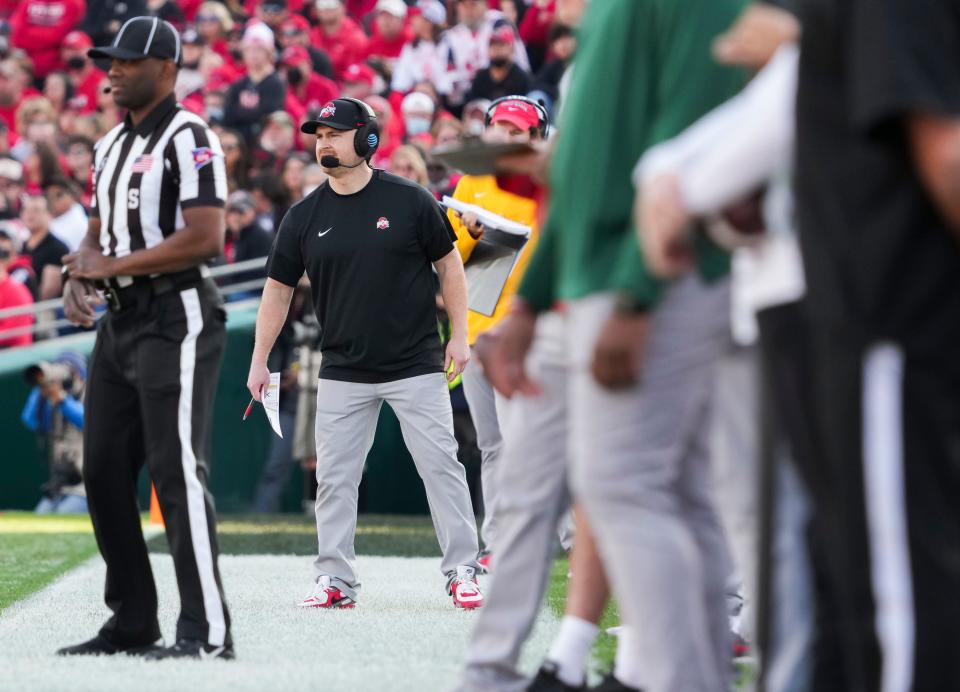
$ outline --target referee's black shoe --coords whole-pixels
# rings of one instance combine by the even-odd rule
[[[129,645],[117,644],[99,634],[93,638],[76,645],[61,648],[56,653],[60,656],[67,656],[86,655],[90,656],[123,654],[135,656],[145,656],[156,651],[163,651],[163,638],[152,643],[144,645]]]
[[[146,660],[156,661],[181,658],[190,658],[204,660],[218,659],[223,660],[233,660],[235,656],[233,645],[214,646],[198,640],[180,639],[173,646],[166,648],[160,648],[145,655]]]

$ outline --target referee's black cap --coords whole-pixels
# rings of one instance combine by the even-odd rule
[[[129,19],[122,25],[111,46],[91,48],[87,53],[89,57],[96,59],[106,59],[139,60],[152,57],[164,60],[172,60],[179,65],[182,61],[181,40],[177,30],[168,22],[155,17],[140,16]]]

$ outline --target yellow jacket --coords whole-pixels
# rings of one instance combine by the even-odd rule
[[[505,191],[497,186],[495,176],[474,176],[466,175],[459,181],[453,195],[455,199],[479,206],[490,212],[531,227],[532,233],[506,283],[493,315],[489,317],[472,310],[468,310],[468,340],[472,345],[477,337],[497,324],[508,313],[511,297],[515,295],[534,249],[538,234],[536,221],[537,204],[535,200]],[[448,210],[448,217],[457,235],[456,246],[464,263],[468,262],[478,241],[473,238],[453,210]]]

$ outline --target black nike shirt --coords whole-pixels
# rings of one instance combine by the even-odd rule
[[[455,233],[432,195],[416,183],[376,169],[370,181],[362,190],[348,196],[335,193],[326,182],[290,209],[282,220],[267,263],[269,277],[286,285],[295,286],[305,270],[310,283],[317,316],[322,331],[320,347],[323,355],[320,378],[365,383],[379,383],[443,371],[443,354],[439,337],[432,264],[454,250]]]

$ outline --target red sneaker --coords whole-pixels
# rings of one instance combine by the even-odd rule
[[[332,586],[329,575],[319,578],[311,594],[298,604],[299,607],[310,608],[348,609],[356,607],[356,602],[337,588]]]
[[[461,566],[457,568],[457,573],[451,579],[448,585],[448,592],[451,596],[455,607],[463,609],[472,609],[481,607],[483,603],[483,596],[478,585],[473,568]]]

